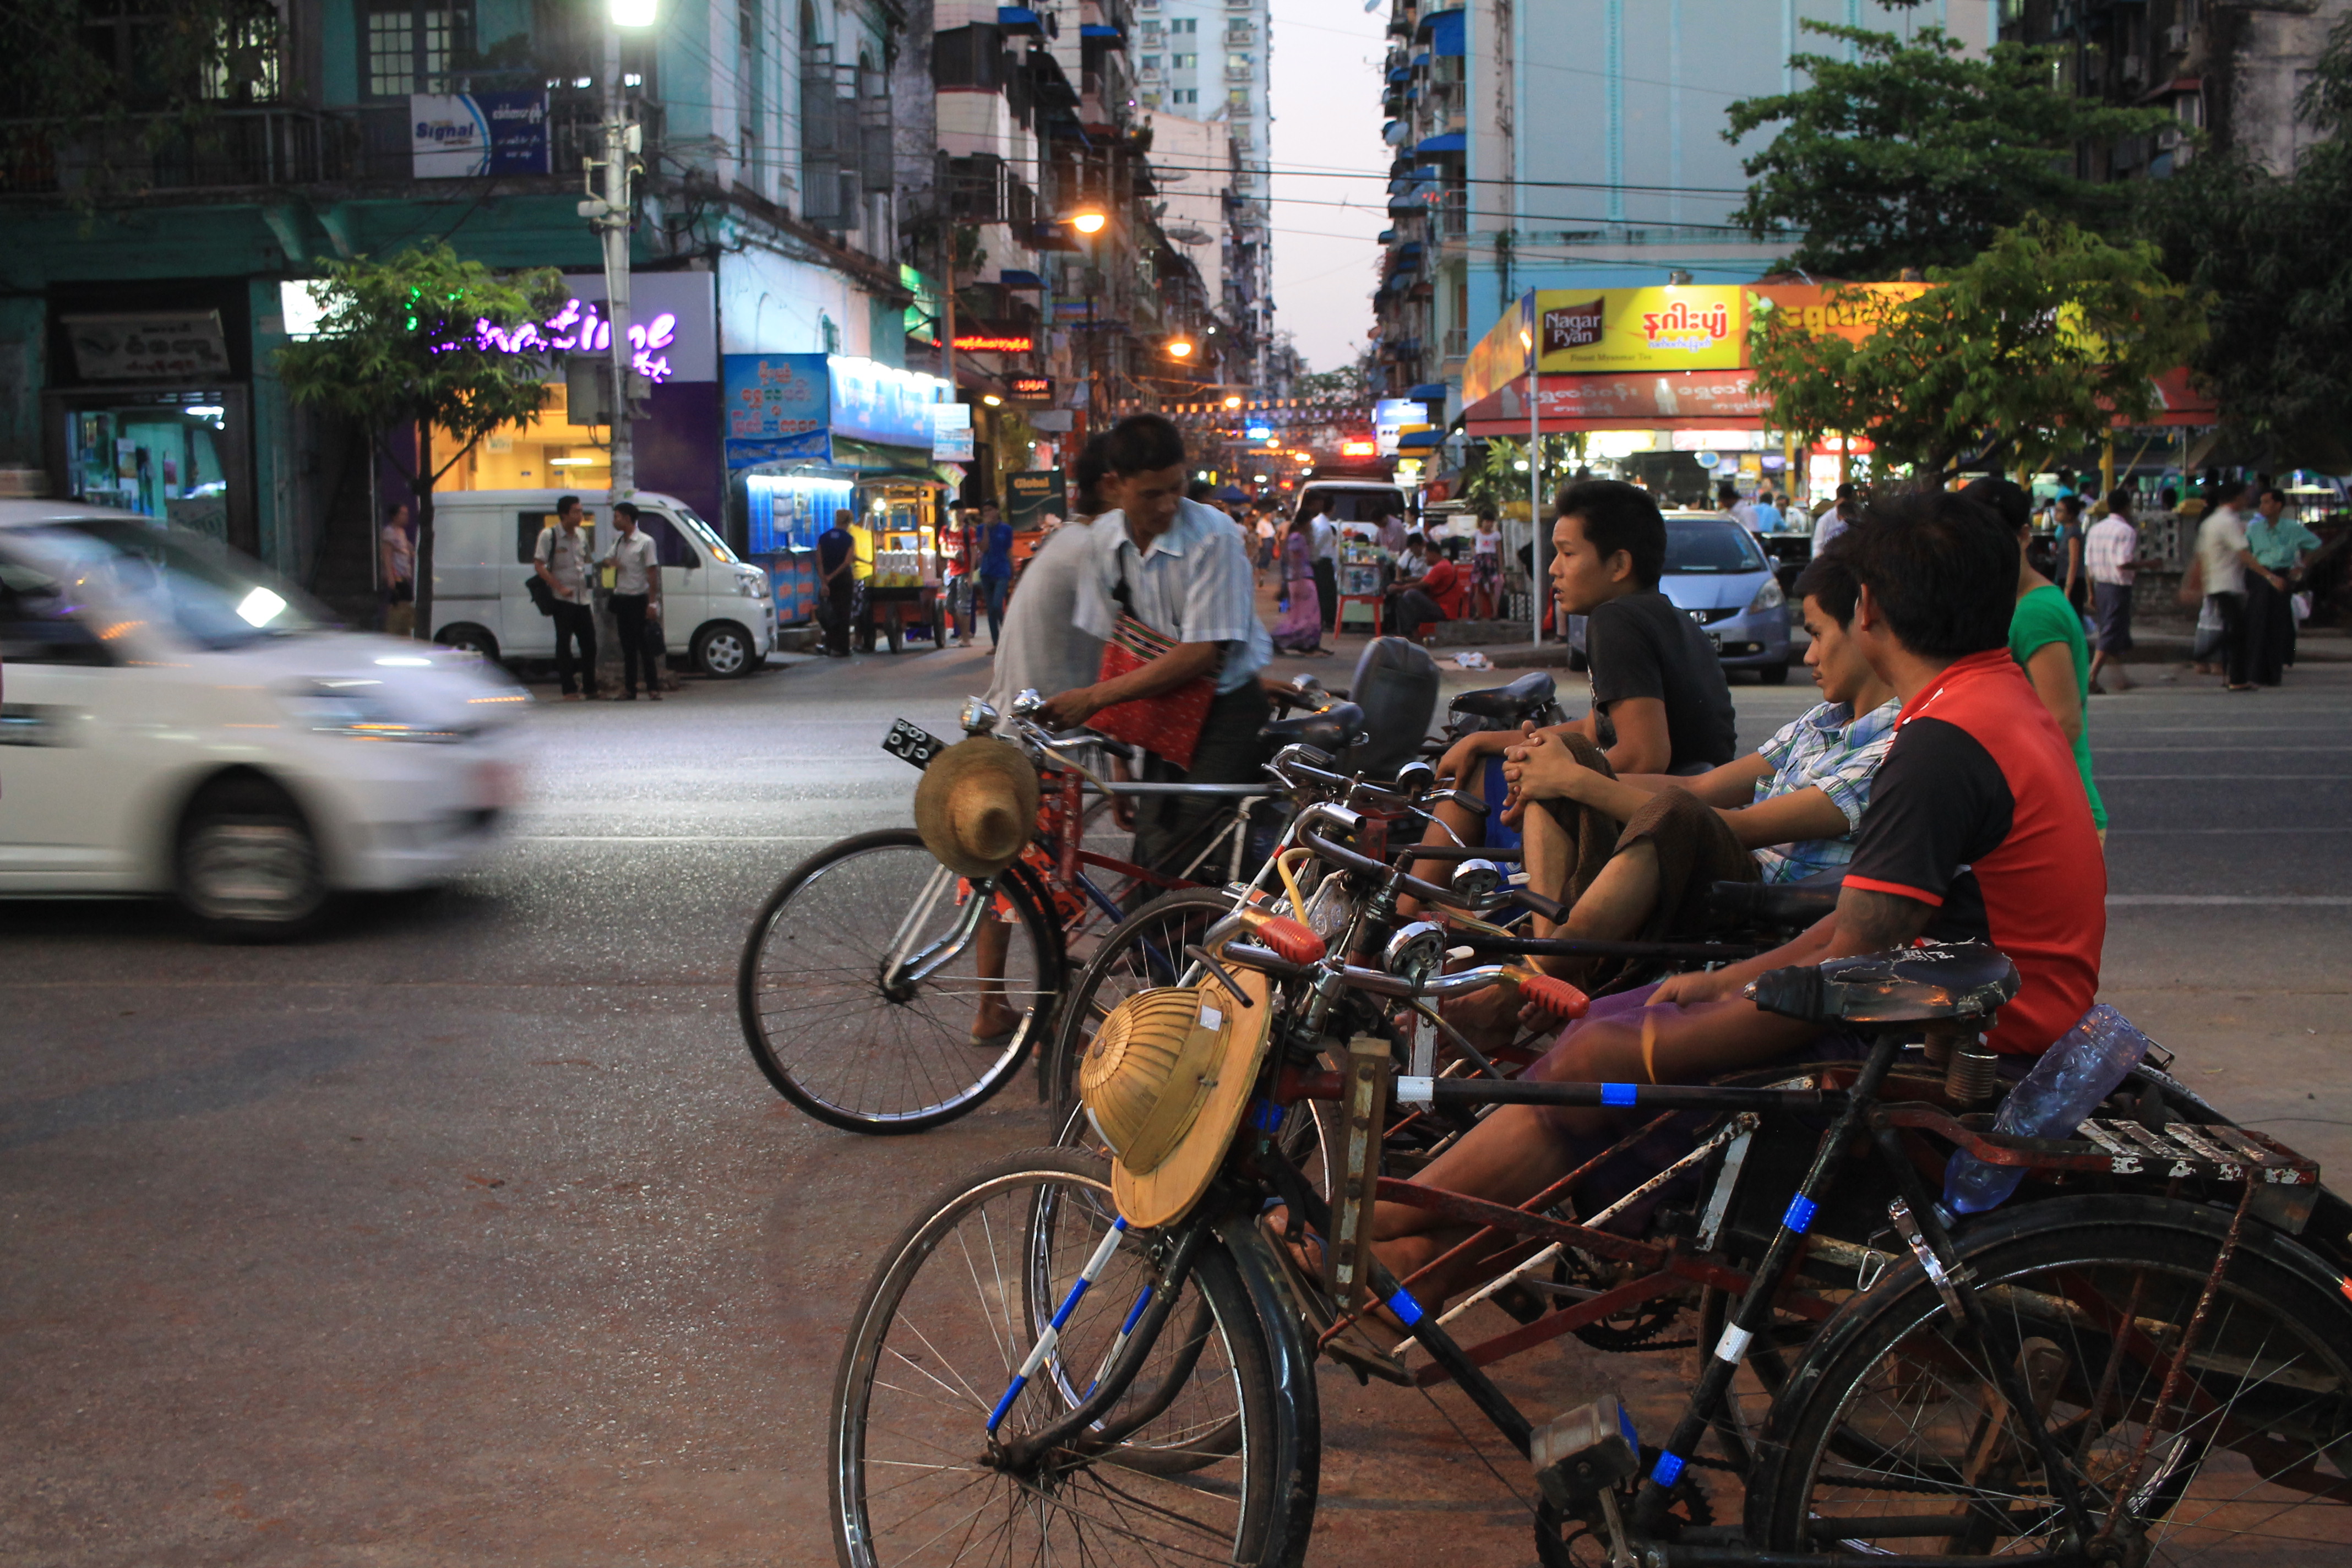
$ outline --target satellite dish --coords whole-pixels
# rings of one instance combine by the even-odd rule
[[[1211,236],[1201,228],[1190,226],[1166,230],[1166,237],[1174,244],[1191,247],[1211,243]]]

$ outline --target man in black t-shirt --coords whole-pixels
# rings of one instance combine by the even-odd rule
[[[825,653],[834,657],[847,657],[850,652],[850,619],[854,603],[855,576],[854,572],[855,542],[837,513],[827,530],[817,539],[818,593],[825,602]]]

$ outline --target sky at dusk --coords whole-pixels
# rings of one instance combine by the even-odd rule
[[[1325,372],[1350,363],[1365,349],[1372,321],[1370,296],[1377,281],[1378,234],[1387,226],[1385,177],[1390,153],[1381,139],[1381,63],[1385,57],[1386,0],[1368,15],[1360,0],[1273,0],[1271,27],[1274,291],[1276,330],[1290,331],[1309,370]]]

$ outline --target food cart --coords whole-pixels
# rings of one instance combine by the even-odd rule
[[[944,646],[939,527],[939,497],[944,487],[937,481],[894,478],[859,483],[859,523],[852,528],[866,604],[857,639],[866,649],[885,639],[893,654],[902,650],[910,627],[923,628],[934,649]]]

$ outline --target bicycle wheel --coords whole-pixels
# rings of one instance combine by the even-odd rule
[[[888,1248],[859,1306],[837,1374],[833,1409],[831,1498],[837,1553],[845,1568],[964,1563],[1255,1563],[1297,1560],[1314,1496],[1311,1416],[1277,1394],[1264,1332],[1234,1257],[1216,1237],[1207,1239],[1142,1371],[1106,1422],[1166,1404],[1126,1439],[1096,1453],[1066,1447],[1019,1472],[999,1462],[1000,1447],[1062,1417],[1107,1365],[1159,1271],[1143,1233],[1125,1235],[1095,1283],[1063,1321],[1055,1350],[1007,1407],[991,1444],[988,1420],[1115,1219],[1106,1161],[1077,1150],[1032,1150],[1000,1160],[950,1187]]]
[[[2122,1492],[2118,1562],[2297,1568],[2343,1563],[2352,1552],[2352,1310],[2333,1271],[2295,1243],[2251,1222],[2219,1283],[2167,1414],[2158,1408],[2166,1374],[2219,1258],[2228,1215],[2179,1202],[2108,1195],[2039,1203],[1962,1243],[1994,1330],[1988,1351],[2021,1373],[2098,1525]],[[2049,1549],[2065,1527],[2038,1454],[1984,1360],[1967,1352],[1937,1292],[1912,1264],[1829,1325],[1771,1415],[1748,1496],[1750,1538],[1765,1549],[1993,1555]]]
[[[1181,955],[1184,945],[1198,942],[1210,927],[1235,908],[1234,897],[1218,888],[1176,889],[1150,900],[1106,934],[1063,998],[1045,1069],[1045,1087],[1058,1117],[1066,1117],[1075,1101],[1077,1066],[1100,1023],[1120,1001],[1140,990],[1175,984],[1192,963]]]
[[[1009,1081],[1050,1021],[1061,972],[1055,934],[1021,883],[1000,879],[995,907],[979,920],[996,922],[994,932],[976,929],[921,981],[891,981],[898,963],[956,934],[970,888],[934,858],[913,830],[889,830],[845,838],[788,873],[754,921],[738,968],[739,1018],[755,1062],[780,1093],[814,1117],[845,1130],[872,1133],[912,1133],[970,1112]],[[972,1034],[984,994],[997,987],[1019,1022],[1009,1038],[983,1045]],[[981,974],[983,953],[997,935],[1004,940],[1001,975],[992,982]]]

